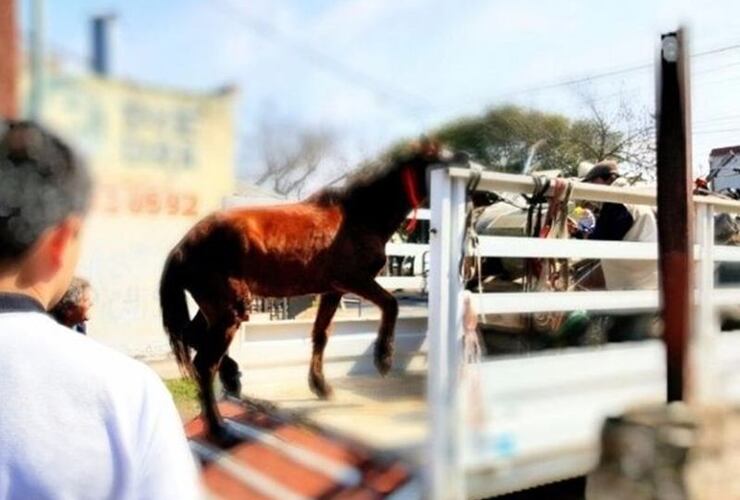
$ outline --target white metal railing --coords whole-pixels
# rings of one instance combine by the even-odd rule
[[[376,281],[388,290],[421,291],[426,291],[426,279],[427,263],[429,252],[429,245],[421,243],[406,243],[390,242],[386,244],[385,250],[388,257],[412,257],[412,271],[411,275],[394,276],[392,275],[382,275],[377,277]],[[419,209],[416,214],[416,218],[421,221],[430,219],[430,210],[426,209]]]
[[[657,259],[657,245],[635,242],[594,241],[571,239],[564,240],[543,238],[538,240],[535,246],[529,239],[515,236],[481,236],[479,246],[481,252],[487,256],[529,258],[567,258],[577,255],[581,258],[594,259],[600,259],[612,255],[618,255],[620,259],[629,259],[652,260]]]
[[[390,291],[417,292],[427,292],[427,282],[426,273],[428,268],[427,264],[429,253],[429,245],[420,243],[410,243],[388,242],[385,247],[385,252],[389,260],[387,269],[389,269],[390,257],[411,257],[411,275],[402,275],[382,274],[376,277],[376,281],[384,288]],[[345,308],[347,304],[354,304],[357,308],[358,317],[363,315],[363,300],[353,295],[343,295],[340,307]],[[430,209],[418,209],[416,216],[417,220],[430,220]],[[412,216],[411,212],[408,217]]]
[[[442,499],[465,497],[466,486],[463,413],[459,391],[460,383],[463,305],[462,300],[464,285],[459,275],[458,265],[463,255],[462,244],[465,228],[466,187],[471,171],[465,167],[433,170],[431,177],[431,255],[429,311],[428,394],[430,418],[429,463],[426,485],[428,497]],[[695,257],[699,263],[696,269],[696,314],[690,352],[693,397],[699,401],[720,398],[716,362],[717,338],[719,331],[718,308],[740,303],[740,289],[714,289],[715,262],[740,262],[740,248],[714,245],[714,211],[740,213],[740,203],[715,197],[695,197],[696,225]],[[478,312],[482,314],[525,313],[582,309],[607,311],[656,309],[659,305],[658,290],[631,290],[623,291],[500,293],[478,294]],[[535,244],[526,237],[480,236],[479,252],[482,257],[555,258],[579,258],[657,260],[657,243],[609,242],[578,240],[538,239]],[[656,206],[656,195],[653,190],[642,188],[620,188],[574,182],[571,199]],[[535,182],[528,176],[483,172],[477,188],[500,192],[531,193]]]

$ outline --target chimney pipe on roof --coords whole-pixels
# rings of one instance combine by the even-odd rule
[[[110,63],[109,59],[110,47],[110,28],[111,22],[115,19],[115,15],[111,14],[95,15],[91,20],[91,41],[92,45],[91,68],[94,74],[103,77],[108,77],[110,74]]]

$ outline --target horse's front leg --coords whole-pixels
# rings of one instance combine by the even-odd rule
[[[382,313],[380,326],[374,350],[374,363],[377,369],[382,375],[386,375],[390,370],[392,365],[394,332],[396,322],[398,314],[398,305],[397,301],[392,294],[383,288],[373,279],[363,283],[356,284],[346,287],[345,291],[354,293],[367,300],[375,304],[380,308]]]
[[[312,392],[322,399],[326,399],[332,396],[332,388],[326,383],[323,372],[323,354],[328,339],[328,335],[327,331],[330,324],[342,297],[342,292],[329,292],[321,295],[319,306],[312,333],[313,348],[309,373],[309,385]]]

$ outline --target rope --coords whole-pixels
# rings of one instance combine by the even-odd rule
[[[534,237],[540,234],[542,227],[542,205],[547,199],[546,195],[550,188],[551,181],[549,178],[541,176],[532,176],[534,186],[533,191],[531,196],[525,198],[529,204],[527,215],[527,223],[525,231],[527,237]],[[526,259],[525,264],[524,291],[531,291],[534,286],[533,275],[539,275],[541,271],[537,259]],[[534,219],[535,211],[537,216],[536,221]]]
[[[463,297],[463,344],[462,348],[463,354],[460,377],[461,381],[467,385],[467,391],[463,391],[464,399],[464,407],[468,409],[468,415],[467,423],[476,428],[481,428],[486,421],[481,386],[480,366],[483,355],[478,327],[478,320],[479,314],[477,309],[473,304],[473,294],[466,290]]]
[[[485,422],[485,418],[479,368],[483,354],[482,343],[478,329],[479,315],[478,309],[473,305],[474,294],[465,289],[463,297],[463,319],[462,358],[460,368],[460,380],[464,385],[463,394],[465,398],[464,406],[468,409],[468,422],[471,426],[480,427]],[[482,170],[480,166],[472,164],[470,177],[467,186],[467,200],[465,228],[463,233],[462,252],[459,268],[459,274],[465,285],[470,280],[470,272],[477,274],[477,294],[483,293],[481,256],[480,252],[479,237],[475,229],[477,219],[482,211],[476,211],[470,200],[480,181]],[[466,260],[473,258],[473,266],[466,266]]]
[[[572,194],[573,184],[563,179],[553,179],[550,193],[547,212],[544,225],[537,236],[541,238],[563,238],[568,236],[567,227],[567,207]],[[538,261],[538,267],[530,277],[532,281],[528,291],[545,289],[554,290],[567,289],[569,280],[569,263],[567,259],[542,259],[544,265],[540,266]],[[556,332],[564,318],[564,313],[538,313],[532,315],[530,326],[534,326],[539,331]]]
[[[468,201],[466,209],[466,216],[465,229],[463,239],[463,254],[460,266],[460,272],[465,284],[471,278],[466,271],[465,260],[466,256],[473,255],[475,259],[473,272],[477,274],[478,284],[478,293],[482,293],[481,263],[479,245],[479,237],[475,228],[477,219],[481,212],[476,212],[474,206]],[[469,201],[479,184],[482,176],[483,169],[481,165],[471,163],[469,166],[471,173],[466,188],[466,196]]]
[[[416,176],[414,171],[411,167],[407,167],[402,172],[402,179],[405,191],[413,210],[412,218],[409,221],[405,227],[405,233],[410,234],[415,230],[418,221],[417,216],[418,208],[420,205],[420,201],[417,189]]]
[[[467,191],[468,195],[472,194],[477,188],[480,182],[483,170],[482,166],[478,164],[473,163],[469,163],[470,174],[469,179],[467,185]]]

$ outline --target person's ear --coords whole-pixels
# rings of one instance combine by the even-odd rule
[[[68,248],[77,239],[80,229],[81,223],[78,217],[68,217],[49,232],[47,243],[47,254],[50,266],[55,270],[61,268],[64,262],[65,256]]]
[[[70,241],[71,234],[67,225],[63,224],[52,229],[49,234],[46,247],[47,247],[47,253],[46,251],[48,265],[55,270],[62,266],[65,251]]]

